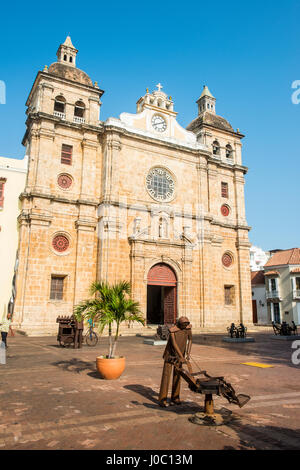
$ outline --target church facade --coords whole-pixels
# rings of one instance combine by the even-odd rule
[[[30,334],[51,334],[57,330],[56,316],[72,314],[74,305],[88,297],[90,284],[97,279],[112,283],[121,280],[131,281],[133,299],[137,300],[148,324],[172,323],[180,316],[187,315],[195,328],[228,326],[232,322],[252,322],[248,227],[245,216],[244,179],[247,168],[242,165],[241,150],[242,134],[215,112],[215,99],[205,85],[198,102],[198,115],[185,129],[177,122],[173,99],[163,92],[160,83],[153,92],[148,90],[137,102],[136,114],[122,113],[119,118],[109,118],[103,123],[100,119],[101,96],[105,92],[75,65],[77,52],[69,36],[57,51],[57,61],[38,73],[27,100],[27,129],[23,140],[28,158],[28,172],[26,186],[20,197],[22,208],[18,221],[20,229],[16,294],[14,309],[14,327]]]

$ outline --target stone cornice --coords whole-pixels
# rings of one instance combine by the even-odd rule
[[[228,228],[236,230],[241,230],[239,229],[250,231],[251,229],[251,227],[246,225],[230,223],[225,223],[215,219],[212,219],[210,223],[213,225],[225,228]]]
[[[112,123],[105,123],[105,128],[104,132],[113,131],[122,135],[133,138],[137,140],[149,142],[149,143],[167,147],[172,149],[183,150],[197,155],[200,153],[206,156],[210,155],[210,151],[200,147],[195,146],[195,147],[191,144],[186,143],[186,144],[172,141],[171,139],[167,139],[163,140],[151,135],[147,135],[146,132],[137,133],[134,129],[130,130]]]
[[[42,193],[34,191],[29,191],[31,192],[22,192],[19,197],[20,200],[27,199],[25,198],[30,199],[35,197],[45,199],[51,200],[51,201],[64,203],[78,205],[84,205],[97,207],[99,205],[99,201],[97,200],[93,200],[73,199],[69,199],[45,193]]]
[[[248,241],[242,240],[238,240],[236,243],[236,247],[239,249],[248,249],[253,245]]]
[[[17,219],[20,225],[25,222],[26,223],[30,223],[34,225],[40,225],[49,226],[53,218],[53,216],[48,214],[32,211],[25,211],[23,210],[19,215]]]
[[[28,117],[26,121],[27,129],[22,140],[22,144],[26,146],[26,141],[30,132],[30,127],[32,122],[36,121],[40,121],[44,119],[51,121],[62,126],[68,127],[74,129],[80,130],[82,132],[86,131],[90,131],[94,132],[98,134],[103,134],[103,125],[99,120],[99,125],[95,126],[87,123],[82,123],[80,124],[65,120],[61,120],[61,119],[53,115],[42,112],[32,113],[34,112],[28,112]]]
[[[97,225],[97,220],[95,219],[81,219],[81,218],[75,221],[75,226],[77,230],[88,231],[94,231]]]
[[[229,169],[232,171],[233,170],[239,170],[245,174],[248,172],[248,167],[241,165],[232,163],[232,164],[227,163],[218,158],[215,158],[211,155],[209,155],[208,159],[208,163],[213,163],[218,167]]]
[[[145,239],[131,237],[127,237],[130,244],[142,244],[140,245],[147,244],[161,246],[171,246],[176,247],[185,248],[187,243],[183,241],[176,241],[167,240],[151,239],[143,238]],[[135,255],[133,252],[131,255],[133,258]],[[140,254],[136,255],[140,257]]]

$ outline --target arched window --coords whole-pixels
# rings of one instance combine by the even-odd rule
[[[55,97],[54,108],[54,115],[56,115],[58,117],[65,117],[65,105],[66,101],[64,97],[62,95]]]
[[[73,60],[72,56],[70,56],[69,61],[71,64]]]
[[[232,158],[233,156],[233,152],[232,148],[230,144],[227,144],[226,147],[226,158]]]
[[[215,140],[212,145],[213,149],[213,155],[219,155],[220,153],[220,146],[218,141],[216,140]]]
[[[74,122],[84,122],[85,108],[85,106],[83,102],[82,101],[78,101],[75,103],[74,112]]]
[[[67,62],[67,55],[65,54],[63,58],[65,62],[66,60]]]

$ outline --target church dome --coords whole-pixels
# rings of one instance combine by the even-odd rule
[[[214,127],[218,129],[227,131],[232,132],[234,132],[234,130],[228,121],[222,117],[210,112],[206,111],[205,111],[195,119],[187,126],[187,130],[192,131],[196,131],[204,124]]]
[[[85,72],[75,67],[70,66],[60,62],[56,62],[52,64],[51,64],[48,70],[48,73],[55,75],[59,77],[74,81],[75,82],[80,83],[84,85],[91,86],[93,86],[92,80],[90,78]]]

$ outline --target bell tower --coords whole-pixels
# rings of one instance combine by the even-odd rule
[[[73,45],[70,36],[67,36],[67,37],[64,43],[60,45],[56,53],[59,64],[60,63],[74,67],[76,67],[76,56],[78,51]]]
[[[214,114],[215,114],[215,104],[216,100],[215,98],[210,92],[207,86],[205,84],[204,86],[201,95],[197,101],[198,107],[198,115],[202,114],[203,112],[208,111]]]

